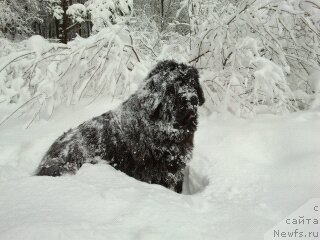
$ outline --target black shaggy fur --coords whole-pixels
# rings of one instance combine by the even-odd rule
[[[164,61],[159,63],[149,74],[145,80],[144,87],[134,94],[117,109],[106,113],[87,121],[65,133],[55,141],[43,158],[36,175],[58,176],[69,173],[75,173],[84,163],[89,162],[93,163],[100,159],[107,161],[113,167],[139,180],[150,183],[155,183],[174,190],[178,192],[182,192],[183,174],[186,164],[190,159],[192,154],[194,133],[197,126],[197,107],[205,103],[203,92],[199,83],[199,76],[196,68],[170,61]]]

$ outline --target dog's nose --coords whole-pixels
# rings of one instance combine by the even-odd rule
[[[194,106],[199,104],[198,98],[196,96],[192,96],[190,100],[190,103]]]

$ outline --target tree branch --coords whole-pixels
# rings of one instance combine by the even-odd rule
[[[209,50],[199,55],[195,58],[189,61],[188,63],[192,63],[192,62],[196,61],[203,56],[208,53],[212,51],[210,51]]]

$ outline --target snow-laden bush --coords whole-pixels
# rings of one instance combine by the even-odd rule
[[[271,0],[251,1],[245,1],[237,6],[225,2],[197,0],[192,4],[183,6],[189,7],[190,27],[192,33],[191,40],[193,44],[191,48],[193,63],[200,68],[204,69],[208,72],[205,77],[206,86],[209,94],[219,109],[223,106],[234,109],[240,115],[267,109],[273,112],[280,112],[296,110],[298,108],[305,108],[309,101],[308,97],[301,98],[301,90],[306,95],[311,93],[307,80],[309,75],[315,70],[319,69],[320,61],[320,0],[285,0],[275,1]]]
[[[8,55],[0,58],[0,103],[14,103],[20,106],[19,110],[33,114],[32,119],[42,116],[47,117],[51,115],[55,107],[62,103],[71,104],[77,103],[81,98],[86,97],[94,99],[101,94],[108,95],[114,97],[125,97],[136,89],[136,83],[132,81],[139,72],[139,69],[134,69],[135,65],[139,63],[140,59],[132,44],[132,39],[127,28],[119,25],[120,26],[112,26],[87,39],[83,39],[79,37],[67,45],[48,42],[40,36],[35,36],[17,45],[19,50]]]
[[[244,114],[262,111],[270,111],[275,113],[291,111],[297,110],[297,106],[294,94],[289,86],[286,75],[281,66],[266,58],[261,55],[261,47],[259,43],[255,38],[247,37],[241,40],[239,38],[239,43],[234,46],[234,56],[228,60],[230,65],[215,71],[209,71],[204,76],[204,82],[210,91],[209,95],[214,99],[214,105],[221,111],[228,109],[239,115]]]
[[[99,1],[88,1],[85,5],[87,11],[91,3],[95,4],[97,12],[100,6],[109,10],[122,9],[118,24],[112,24],[107,14],[108,23],[99,20],[95,23],[97,34],[87,39],[77,38],[66,45],[49,43],[39,37],[35,37],[18,44],[0,38],[0,103],[16,103],[24,109],[29,106],[39,115],[46,109],[49,115],[54,107],[62,103],[75,104],[81,97],[88,96],[92,99],[101,94],[107,94],[119,97],[128,95],[133,82],[139,81],[155,61],[166,59],[174,59],[178,61],[192,64],[199,68],[207,99],[205,107],[210,111],[229,111],[241,116],[263,112],[282,113],[306,108],[318,93],[317,86],[319,79],[311,76],[318,76],[320,61],[320,43],[319,0],[280,0],[242,1],[243,4],[234,5],[221,1],[197,0],[182,2],[180,13],[188,9],[190,34],[182,35],[169,26],[161,32],[152,18],[139,12],[129,18],[131,10],[130,2],[112,0],[106,5],[98,5]],[[85,9],[81,6],[74,9],[71,15],[81,20]],[[92,17],[98,17],[100,13],[91,12]],[[125,3],[124,7],[119,3]]]

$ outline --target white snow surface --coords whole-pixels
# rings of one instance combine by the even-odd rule
[[[94,165],[86,164],[74,175],[55,178],[32,176],[42,157],[53,141],[65,131],[116,106],[121,102],[100,99],[88,105],[85,101],[73,107],[60,107],[49,120],[40,120],[25,130],[26,120],[24,116],[12,119],[0,128],[0,240],[8,240],[45,240],[154,239],[214,239],[218,240],[235,239],[254,240],[263,239],[263,234],[311,198],[320,197],[320,111],[314,111],[295,113],[282,116],[260,115],[252,119],[242,119],[231,116],[213,114],[208,117],[202,116],[195,139],[194,155],[187,172],[184,187],[184,194],[178,194],[159,185],[153,185],[138,181],[102,163]],[[12,107],[0,105],[0,114],[1,118],[12,111]]]

